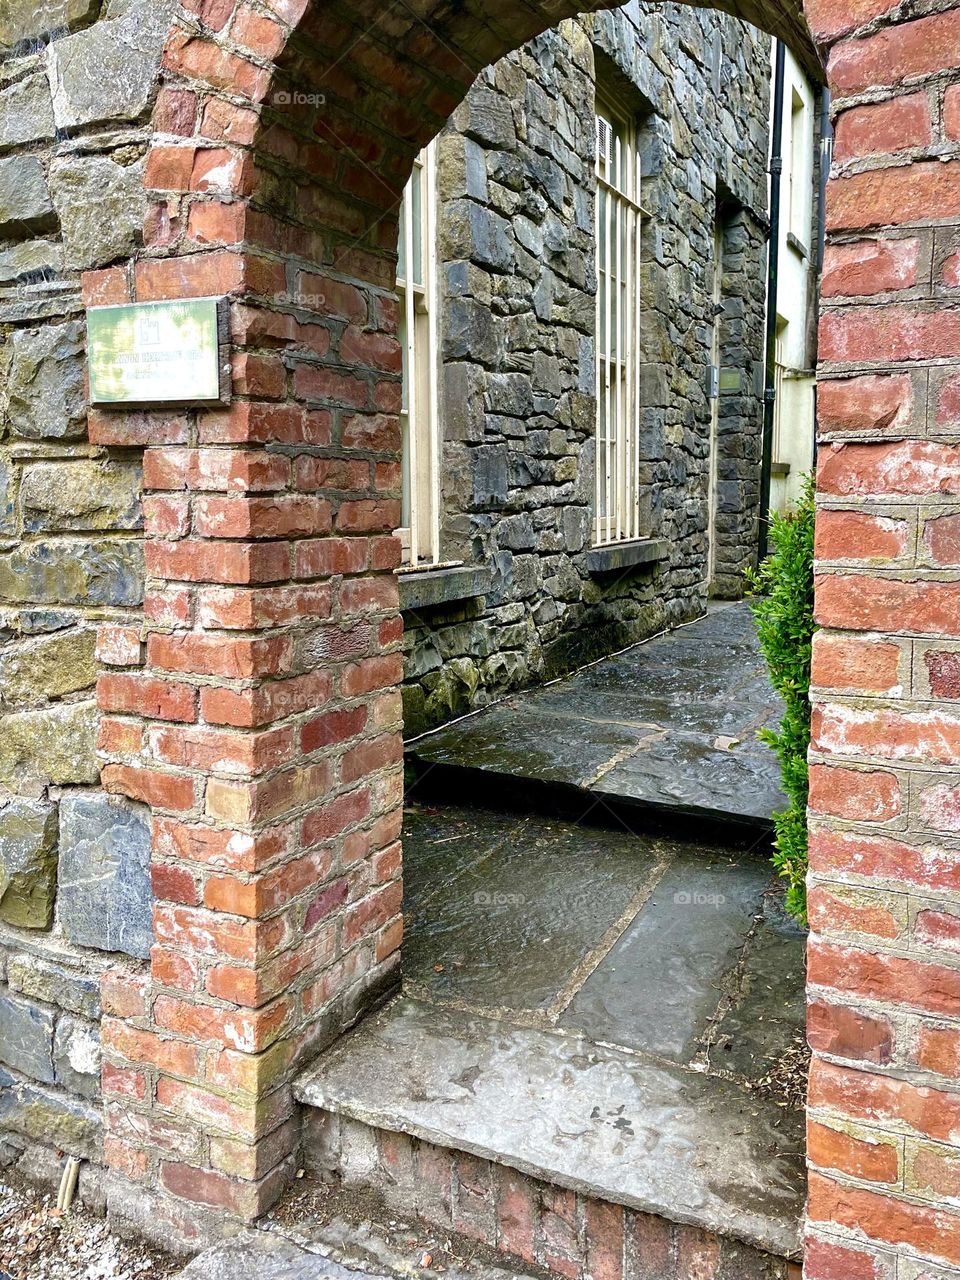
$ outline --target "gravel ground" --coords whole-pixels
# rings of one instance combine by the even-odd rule
[[[66,1215],[56,1210],[56,1195],[46,1195],[32,1188],[0,1182],[0,1280],[166,1280],[182,1269],[184,1263],[154,1252],[141,1243],[123,1240],[111,1232],[104,1221],[80,1207]]]

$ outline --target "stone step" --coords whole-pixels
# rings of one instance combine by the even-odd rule
[[[409,741],[405,753],[415,795],[424,801],[482,803],[579,817],[588,812],[592,821],[633,825],[638,813],[661,830],[705,832],[704,823],[732,832],[770,831],[773,813],[786,805],[776,755],[756,737],[760,729],[777,726],[784,707],[769,683],[748,604],[710,610],[704,618],[595,664],[553,684],[513,695],[489,708]]]
[[[414,1258],[395,1247],[385,1223],[376,1220],[358,1228],[335,1216],[322,1222],[305,1221],[279,1228],[268,1221],[261,1229],[244,1232],[240,1237],[215,1244],[195,1257],[174,1280],[406,1280],[415,1269],[419,1280],[521,1280],[539,1280],[535,1276],[491,1265],[487,1258],[472,1256],[469,1244],[460,1257],[453,1259],[442,1246],[436,1255],[418,1251]]]
[[[401,996],[324,1055],[298,1081],[295,1094],[308,1110],[307,1155],[315,1169],[350,1186],[374,1188],[398,1211],[466,1235],[570,1280],[588,1276],[632,1280],[775,1280],[796,1274],[804,1193],[803,1117],[732,1083],[647,1055],[590,1043],[581,1036],[459,1013]]]

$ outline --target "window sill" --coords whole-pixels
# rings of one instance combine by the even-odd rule
[[[594,548],[587,552],[586,563],[588,571],[594,574],[602,574],[637,566],[654,564],[667,558],[668,552],[668,545],[665,539],[646,539],[635,541],[611,544]]]
[[[486,567],[457,566],[437,569],[409,570],[398,575],[401,611],[430,608],[483,596],[489,590],[492,580],[492,571]]]
[[[788,477],[791,472],[791,464],[787,462],[773,461],[771,468],[771,475],[775,477],[782,478]]]
[[[791,231],[787,235],[787,243],[798,255],[804,262],[809,259],[809,251],[796,234]]]

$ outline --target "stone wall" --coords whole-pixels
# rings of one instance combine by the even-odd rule
[[[706,389],[713,320],[714,230],[719,211],[724,230],[722,363],[738,373],[740,388],[721,397],[714,593],[737,597],[756,552],[760,452],[769,84],[769,39],[732,18],[679,6],[637,4],[562,24],[484,71],[439,137],[438,161],[442,355],[441,428],[443,433],[441,559],[487,568],[483,595],[405,610],[405,730],[413,734],[538,679],[548,679],[703,612],[707,591],[708,461],[711,408]],[[645,564],[599,573],[586,562],[593,543],[595,444],[595,88],[597,77],[615,82],[625,107],[640,121],[644,205],[651,213],[643,235],[641,481],[644,537],[664,540],[661,551]]]
[[[16,1157],[27,1140],[92,1160],[100,1158],[100,981],[120,957],[142,965],[151,945],[150,833],[145,807],[106,794],[98,785],[96,684],[98,660],[110,662],[111,630],[138,615],[143,596],[141,470],[139,450],[103,447],[87,424],[80,272],[127,258],[142,243],[144,158],[149,138],[148,120],[169,8],[154,3],[83,0],[38,5],[32,0],[7,0],[0,10],[0,1129],[5,1157]]]

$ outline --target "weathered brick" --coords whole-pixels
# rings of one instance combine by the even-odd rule
[[[860,40],[844,40],[833,48],[829,60],[829,73],[834,91],[842,95],[858,93],[869,88],[896,85],[908,79],[935,74],[945,69],[960,66],[960,15],[951,10],[911,22],[905,21]],[[871,15],[888,12],[895,6],[884,0],[859,0],[851,12],[872,8]],[[829,11],[850,10],[851,6],[835,0],[816,0],[816,9],[825,4]],[[851,23],[841,29],[850,31],[855,24]]]
[[[818,425],[821,433],[884,433],[895,434],[903,431],[912,424],[914,407],[913,380],[909,374],[881,374],[821,380],[818,387]]]
[[[835,143],[835,159],[840,162],[862,156],[927,146],[933,141],[933,125],[928,98],[923,92],[894,98],[877,104],[849,109],[841,114],[836,124]]]
[[[868,308],[845,308],[824,312],[820,326],[820,356],[823,361],[860,364],[878,364],[960,357],[960,312],[891,303]],[[863,218],[861,225],[872,226],[878,222],[898,225],[886,215],[891,211],[881,208],[878,196],[874,213],[864,215],[860,193],[851,191],[847,198],[857,213],[849,215],[850,219]],[[893,191],[886,196],[891,208],[895,206],[901,211],[903,221],[908,221],[905,192]],[[960,162],[957,163],[956,183],[956,216],[960,217]],[[928,192],[922,191],[915,196],[918,209],[929,209]],[[921,215],[914,209],[914,218]]]
[[[885,516],[872,515],[864,512],[824,509],[819,512],[816,523],[815,553],[818,559],[827,561],[869,563],[895,560],[904,556],[912,547],[912,527],[907,521]]]
[[[878,770],[854,770],[817,764],[810,768],[810,806],[819,812],[854,821],[881,822],[897,817],[902,812],[902,804],[900,783],[896,774]]]
[[[862,1014],[849,1007],[815,998],[807,1006],[807,1033],[811,1047],[824,1054],[858,1061],[885,1064],[892,1060],[895,1037],[894,1029],[888,1019],[880,1015]]]
[[[913,1204],[894,1197],[841,1184],[815,1173],[810,1178],[808,1214],[813,1223],[834,1223],[849,1230],[857,1229],[876,1242],[909,1248],[927,1257],[939,1258],[951,1264],[960,1263],[960,1216],[950,1212]]]

